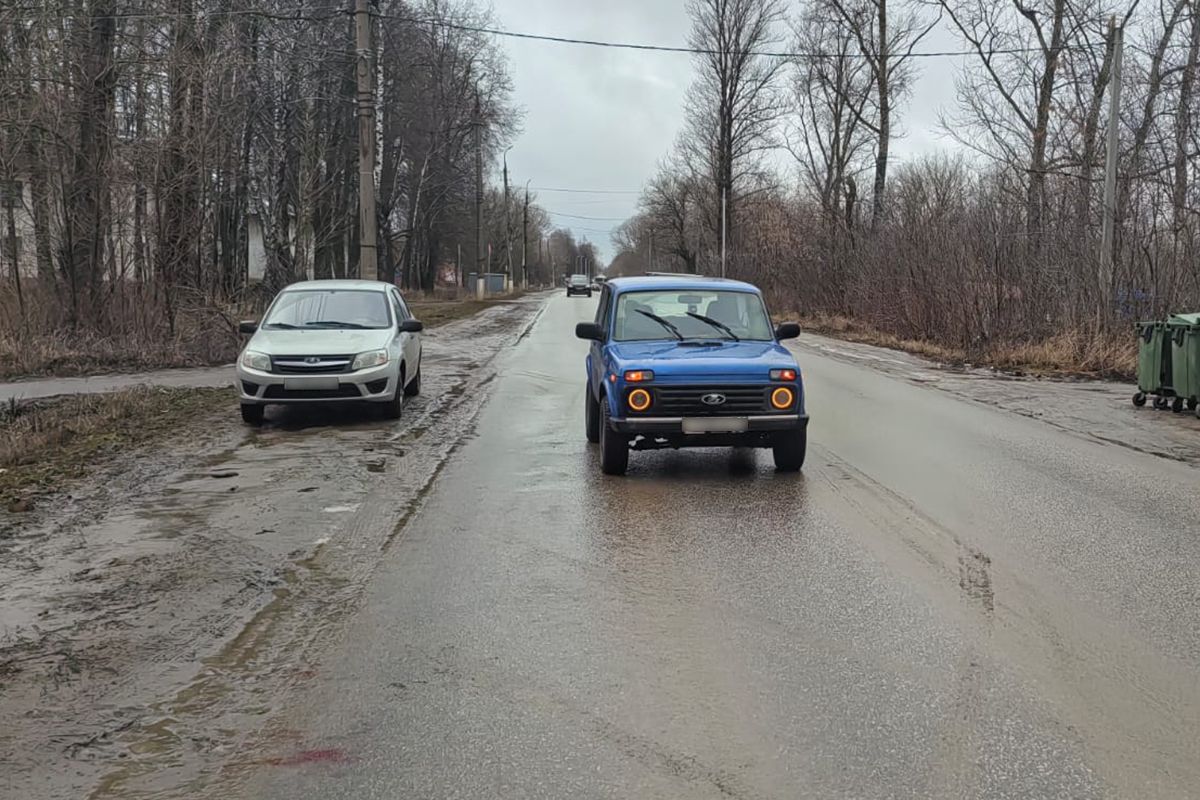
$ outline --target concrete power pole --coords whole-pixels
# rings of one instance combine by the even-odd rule
[[[375,61],[372,46],[372,22],[368,0],[356,0],[355,10],[357,73],[357,103],[359,156],[360,277],[365,280],[378,280],[377,228],[375,178],[376,101],[374,91]]]
[[[510,201],[510,191],[507,164],[507,148],[503,155],[504,206],[505,230],[505,250],[508,279],[511,283],[514,279],[512,265],[512,243]]]
[[[1110,86],[1110,105],[1106,136],[1106,153],[1101,252],[1099,281],[1102,306],[1100,313],[1103,319],[1111,310],[1111,295],[1113,275],[1114,231],[1117,210],[1115,206],[1118,160],[1118,129],[1122,76],[1123,46],[1123,26],[1118,27],[1113,16],[1109,24],[1110,35],[1114,37],[1114,56]]]
[[[523,246],[521,268],[521,288],[527,287],[529,283],[528,268],[528,222],[529,200],[529,183],[527,180],[523,209],[523,237],[522,242]]]
[[[475,256],[477,277],[481,275],[486,271],[484,263],[485,254],[483,244],[482,217],[483,193],[482,147],[480,130],[482,125],[478,87],[476,87],[473,120],[473,127],[475,158],[476,185],[475,208],[475,233],[476,245]]]

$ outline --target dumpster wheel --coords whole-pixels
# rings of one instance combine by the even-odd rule
[[[1184,399],[1180,397],[1175,397],[1171,403],[1171,410],[1177,414],[1183,412],[1185,403]]]
[[[1192,411],[1196,411],[1200,405],[1200,402],[1195,398],[1189,398],[1187,401],[1187,410]]]
[[[1132,397],[1132,402],[1135,407],[1144,407],[1147,401],[1147,395],[1144,393],[1139,391]]]
[[[1156,396],[1153,402],[1153,407],[1158,410],[1164,410],[1168,407],[1169,403],[1167,398],[1160,396]]]

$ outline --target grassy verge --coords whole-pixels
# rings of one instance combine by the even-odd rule
[[[109,394],[72,396],[10,405],[0,410],[0,507],[12,511],[28,510],[38,495],[60,490],[67,484],[86,475],[96,460],[135,446],[143,446],[163,439],[179,430],[180,426],[205,417],[216,407],[227,407],[231,399],[231,389],[138,388]]]
[[[79,334],[22,335],[19,339],[0,335],[0,379],[46,376],[63,377],[112,373],[125,373],[170,368],[204,366],[231,363],[237,356],[237,340],[223,330],[220,336],[211,336],[199,346],[185,342],[173,342],[142,338],[91,337]]]
[[[980,349],[966,350],[926,340],[900,337],[854,319],[832,315],[801,315],[801,324],[805,329],[836,338],[879,346],[910,353],[944,364],[985,366],[1012,373],[1051,377],[1079,377],[1115,380],[1131,380],[1136,370],[1136,342],[1132,335],[1116,334],[1099,335],[1082,331],[1067,331],[1041,340],[993,342]]]

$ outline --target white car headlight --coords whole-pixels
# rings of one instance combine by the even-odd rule
[[[242,354],[241,363],[244,367],[261,371],[271,371],[271,358],[265,354],[247,350]]]
[[[351,367],[353,371],[386,365],[390,359],[387,350],[376,350],[362,353],[356,356]]]

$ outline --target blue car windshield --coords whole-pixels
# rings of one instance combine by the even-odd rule
[[[613,338],[617,341],[646,341],[670,339],[742,340],[765,341],[774,339],[769,320],[761,298],[756,294],[748,292],[713,290],[627,291],[618,296]]]

